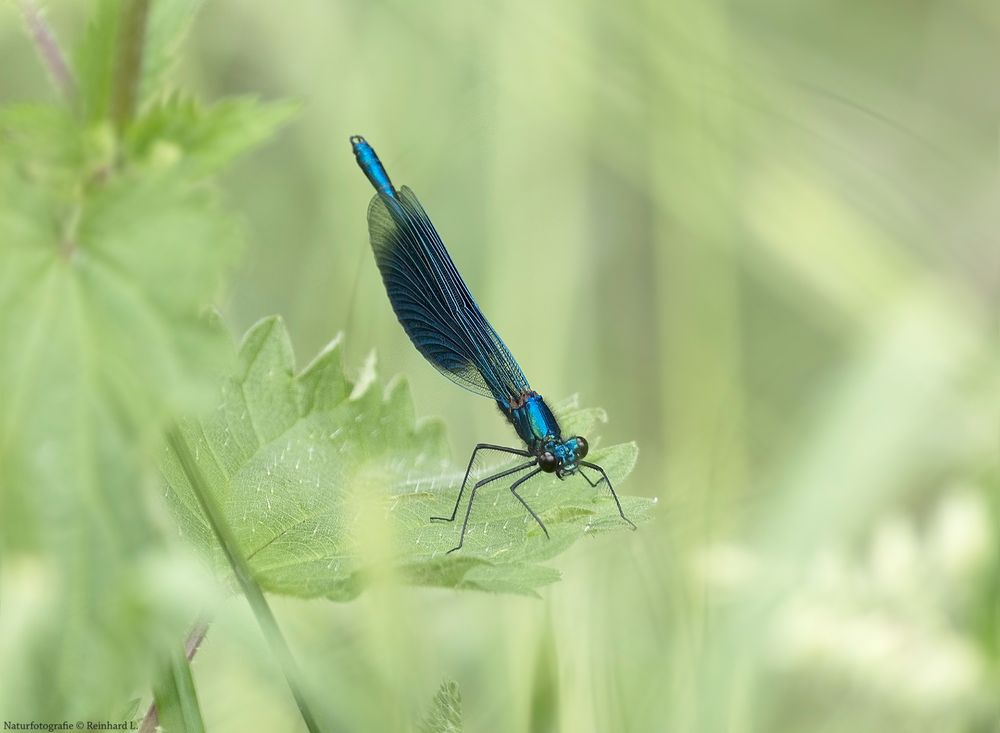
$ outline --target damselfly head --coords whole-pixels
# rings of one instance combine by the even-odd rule
[[[576,436],[564,441],[553,440],[546,444],[543,452],[538,455],[537,462],[542,471],[549,473],[555,473],[560,478],[572,475],[577,471],[579,461],[585,457],[589,449],[587,441],[581,436]]]

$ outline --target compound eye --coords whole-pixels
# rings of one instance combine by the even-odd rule
[[[549,473],[552,473],[556,471],[558,467],[558,460],[555,455],[548,451],[547,451],[538,456],[538,464],[542,471]]]
[[[581,436],[575,436],[576,448],[576,456],[579,460],[587,456],[589,448],[588,442]]]

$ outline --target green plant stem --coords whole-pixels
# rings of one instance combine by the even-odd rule
[[[39,56],[47,70],[51,79],[57,88],[68,101],[74,101],[76,94],[76,85],[71,71],[59,46],[51,27],[46,22],[41,11],[35,3],[30,0],[20,0],[19,5],[26,26],[31,36]]]
[[[122,5],[119,44],[112,95],[112,117],[119,134],[125,130],[134,115],[138,97],[138,89],[141,77],[146,26],[151,0],[124,0]]]
[[[236,577],[273,652],[278,659],[304,722],[311,733],[319,733],[320,729],[307,703],[300,684],[301,676],[290,649],[263,594],[237,544],[236,540],[217,505],[186,442],[178,429],[174,428],[168,434],[168,443],[177,456],[196,497]]]
[[[185,659],[189,664],[197,652],[209,628],[209,622],[205,620],[199,620],[193,626],[185,642]],[[154,733],[159,722],[155,699],[150,705],[139,729],[140,733]]]
[[[205,727],[197,697],[189,661],[179,649],[171,653],[167,664],[154,686],[154,698],[158,712],[156,724],[162,723],[164,728],[169,731],[183,731],[187,733],[205,733]]]

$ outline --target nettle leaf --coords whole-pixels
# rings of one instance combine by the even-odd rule
[[[481,488],[462,552],[445,554],[457,541],[460,524],[433,524],[428,517],[449,512],[464,474],[448,464],[441,423],[417,420],[406,383],[397,379],[382,391],[373,385],[362,393],[344,374],[337,340],[298,375],[283,321],[270,317],[249,330],[240,351],[241,368],[223,383],[220,402],[212,417],[184,424],[181,430],[263,589],[303,597],[353,598],[387,563],[409,583],[527,594],[559,577],[557,570],[538,564],[560,553],[585,534],[624,528],[608,491],[590,487],[583,479],[562,481],[552,476],[537,476],[522,492],[546,523],[552,538],[548,541],[502,482]],[[176,455],[167,453],[163,468],[182,531],[202,548],[214,553],[220,568],[223,559]],[[618,483],[632,470],[638,449],[632,443],[594,451],[594,457]],[[576,410],[562,416],[568,430],[585,433],[604,415],[598,410]],[[647,518],[652,501],[622,496],[624,508],[637,522]]]
[[[61,423],[106,412],[143,423],[168,409],[188,408],[204,393],[217,366],[227,358],[227,344],[220,328],[204,316],[203,307],[214,297],[224,273],[239,251],[240,232],[209,188],[193,186],[179,176],[127,170],[96,182],[87,179],[88,136],[74,130],[66,112],[42,107],[14,107],[0,113],[0,277],[0,383],[10,388],[0,406],[0,454],[28,454],[52,442],[44,427],[49,419]],[[34,435],[24,428],[38,422],[40,434]],[[13,444],[24,444],[25,452],[12,450]],[[190,379],[201,373],[198,385]]]
[[[418,728],[418,733],[461,733],[463,729],[462,720],[462,704],[460,690],[458,685],[455,681],[446,680],[442,684],[432,700],[431,708],[426,717]]]
[[[0,107],[0,150],[3,154],[0,163],[9,176],[14,169],[38,188],[44,187],[54,190],[57,196],[71,197],[79,184],[79,172],[85,165],[86,148],[73,115],[65,108],[36,104],[14,104]],[[12,207],[4,206],[0,210],[9,211]],[[23,218],[28,218],[17,212],[12,212]]]
[[[174,95],[155,104],[134,122],[127,136],[126,145],[131,157],[138,160],[178,162],[194,175],[205,175],[215,172],[237,156],[268,138],[297,111],[298,105],[289,101],[265,103],[253,97],[232,98],[207,106],[180,95]]]
[[[140,105],[162,93],[165,84],[178,60],[180,47],[188,32],[197,13],[203,5],[204,0],[154,0],[151,4],[146,25],[143,60],[143,67],[140,83]]]

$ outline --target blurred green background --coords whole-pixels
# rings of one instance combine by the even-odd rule
[[[512,436],[496,409],[442,379],[409,344],[390,309],[368,247],[365,214],[371,190],[354,163],[347,137],[358,132],[373,142],[394,180],[418,192],[483,309],[541,393],[608,409],[603,442],[638,441],[641,461],[622,491],[660,498],[657,520],[638,531],[583,543],[556,562],[565,578],[533,599],[399,588],[373,590],[352,603],[278,601],[277,610],[326,716],[346,730],[407,730],[445,676],[459,681],[468,731],[994,731],[1000,718],[1000,556],[998,552],[998,140],[1000,5],[984,2],[568,2],[214,2],[206,4],[185,47],[178,81],[208,101],[233,92],[302,100],[300,117],[264,149],[240,161],[223,179],[227,201],[244,215],[251,242],[222,308],[235,335],[268,313],[285,316],[301,364],[341,330],[355,369],[374,348],[381,374],[407,374],[420,414],[444,416],[458,463],[476,440],[509,443]],[[290,696],[243,601],[227,603],[193,666],[201,702],[211,731],[301,729]],[[0,100],[45,100],[53,96],[12,2],[0,8]],[[85,7],[51,2],[50,18],[63,40],[80,36]]]

